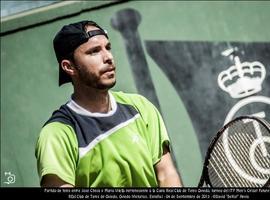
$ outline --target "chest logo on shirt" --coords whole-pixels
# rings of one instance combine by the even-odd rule
[[[131,135],[132,144],[133,143],[138,143],[140,140],[140,138],[138,134],[135,134]]]

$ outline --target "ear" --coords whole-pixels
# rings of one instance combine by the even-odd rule
[[[73,62],[72,62],[69,60],[65,59],[61,61],[61,66],[62,68],[68,75],[73,76],[76,74],[76,68]]]

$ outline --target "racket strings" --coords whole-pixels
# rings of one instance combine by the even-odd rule
[[[229,162],[226,158],[226,156],[221,145],[218,145],[219,152],[217,154],[215,153],[211,156],[210,164],[213,169],[214,169],[215,173],[211,170],[211,168],[209,170],[209,174],[211,178],[211,183],[216,187],[239,187],[239,185],[244,186],[242,187],[254,186],[244,179],[242,179],[232,167]],[[220,156],[222,151],[224,155]]]
[[[208,168],[209,172],[210,172],[210,176],[212,179],[211,183],[212,182],[219,184],[216,186],[224,186],[228,187],[232,181],[230,180],[230,176],[227,176],[225,172],[229,170],[227,170],[226,162],[223,161],[224,155],[221,154],[224,152],[220,151],[214,151],[212,154],[210,159],[209,162],[212,168]],[[217,144],[216,148],[219,149],[219,144]],[[221,164],[224,163],[225,163],[225,165]],[[221,180],[222,184],[220,182]]]
[[[269,122],[264,119],[260,119],[260,122],[261,120],[264,124],[265,125],[266,125],[268,129],[270,129],[270,125]],[[265,127],[264,126],[264,128],[265,128]]]
[[[258,146],[253,153],[254,153],[254,158],[256,163],[258,163],[261,167],[265,168],[269,168],[270,166],[269,154],[266,155],[268,156],[262,156],[263,152],[262,151],[263,149],[259,147],[264,147],[266,152],[269,152],[269,147],[264,146],[267,144],[263,142],[262,138],[267,132],[269,135],[269,131],[264,127],[259,125],[259,123],[254,123],[252,124],[251,123],[248,125],[244,125],[240,126],[242,127],[238,132],[237,128],[233,128],[232,133],[230,137],[236,137],[229,140],[232,141],[233,145],[230,145],[230,149],[231,147],[234,154],[240,154],[240,158],[244,156],[241,156],[242,153],[247,159],[245,159],[249,164],[250,165],[246,165],[250,170],[249,169],[251,175],[256,175],[259,177],[264,178],[268,178],[268,176],[263,173],[261,173],[253,167],[253,166],[250,159],[250,148],[252,144],[255,140],[259,140],[261,145]],[[236,151],[232,148],[235,147],[240,147],[242,151],[243,152]],[[242,164],[244,168],[246,166],[241,162],[244,161],[240,159],[239,161],[242,161],[238,164],[240,165]],[[260,134],[255,136],[254,132],[257,133],[258,129]],[[251,127],[250,124],[253,125]],[[233,141],[237,141],[237,143],[235,142]],[[237,158],[236,161],[238,160]]]
[[[252,170],[249,164],[246,159],[241,158],[244,156],[242,155],[241,155],[234,153],[232,156],[238,166],[243,169],[245,172],[252,173]],[[255,186],[248,181],[242,177],[234,170],[236,172],[235,174],[236,178],[237,176],[238,182],[234,183],[237,185],[248,186]],[[245,148],[244,147],[240,145],[240,148],[238,143],[238,144],[234,145],[233,144],[234,149],[232,149],[232,152],[245,152]],[[243,155],[245,156],[249,156],[247,155]],[[231,166],[232,168],[234,167],[232,166]],[[243,168],[244,165],[244,169]]]
[[[254,154],[255,152],[255,162],[257,162],[262,168],[266,168],[266,169],[270,168],[269,155],[268,153],[267,157],[261,156],[262,154],[262,150],[260,148],[256,148]],[[252,142],[255,140],[250,137],[243,137],[244,142],[252,144]],[[258,170],[252,170],[256,172],[257,172],[258,176],[262,178],[263,179],[268,178],[268,176],[263,173],[259,173]],[[247,153],[249,150],[249,148],[247,148],[246,151]],[[268,150],[269,152],[269,147]],[[248,154],[247,156],[249,156]]]
[[[230,145],[231,148],[233,153],[232,156],[233,156],[235,161],[238,165],[239,166],[250,175],[262,178],[265,178],[256,170],[255,170],[250,161],[249,156],[249,149],[254,139],[250,139],[253,138],[255,138],[247,134],[241,137],[239,137],[240,133],[239,134],[233,135],[232,134],[230,142],[231,140],[232,145]],[[236,140],[239,144],[238,144],[235,142]],[[236,147],[240,147],[239,149]],[[241,142],[241,145],[239,145],[240,144]]]
[[[210,160],[210,164],[216,173],[213,173],[213,172],[210,167],[208,171],[212,172],[210,178],[211,176],[211,181],[215,186],[222,187],[222,186],[229,187],[233,185],[234,184],[234,180],[232,179],[233,175],[233,172],[231,171],[227,161],[225,161],[226,158],[221,146],[219,144],[216,144],[216,151],[214,152],[213,153]],[[229,176],[226,174],[229,173]]]
[[[255,149],[255,156],[256,162],[260,164],[261,167],[265,168],[270,169],[270,156],[269,151],[270,153],[270,148],[269,143],[264,142],[263,140],[263,136],[270,137],[269,136],[269,131],[263,126],[262,126],[257,123],[254,127],[255,131],[257,128],[261,134],[259,138],[258,137],[255,139],[259,140],[260,145],[259,146],[259,147]],[[251,142],[255,141],[249,137],[246,138]],[[264,153],[263,150],[265,150],[266,156],[260,156]],[[265,124],[270,127],[270,126],[269,124]],[[264,121],[263,119],[264,123],[266,123],[265,119]],[[268,136],[267,135],[268,132]]]
[[[231,170],[231,166],[229,162],[228,163],[228,159],[226,159],[225,152],[223,151],[223,147],[221,143],[219,143],[217,147],[219,152],[222,152],[223,153],[223,157],[222,155],[221,160],[223,164],[222,166],[224,166],[223,169],[225,169],[226,175],[228,177],[227,180],[231,180],[226,184],[230,187],[231,186],[236,186],[236,182],[242,180],[239,180],[237,176],[235,176],[236,174],[234,170]],[[242,184],[244,184],[243,182]]]
[[[223,186],[228,187],[227,183],[225,182],[229,182],[228,181],[225,174],[224,174],[222,170],[219,171],[219,167],[216,163],[215,159],[212,160],[214,161],[213,163],[211,159],[210,161],[210,165],[211,165],[213,170],[212,171],[210,167],[209,171],[210,177],[212,177],[213,182],[216,183],[218,183],[214,186],[221,187]],[[216,180],[220,180],[221,182],[216,181]],[[215,177],[216,176],[218,177]]]
[[[232,156],[238,166],[245,172],[249,175],[255,177],[262,179],[266,178],[262,176],[263,175],[256,170],[255,170],[250,161],[248,152],[249,150],[249,146],[247,145],[252,144],[241,140],[246,137],[233,136],[232,135],[230,140],[231,142],[231,148]],[[239,175],[240,174],[237,174],[241,179],[248,183],[249,186],[260,186],[260,184],[254,183],[252,183]],[[243,144],[239,145],[239,143],[240,142]],[[236,140],[237,142],[237,143],[235,142]]]
[[[235,162],[229,160],[225,151],[223,142],[222,137],[219,138],[214,147],[210,156],[208,168],[209,179],[213,186],[220,187],[255,187],[262,186],[261,182],[252,181],[253,179],[248,177],[252,177],[263,180],[267,180],[270,176],[269,174],[262,173],[256,169],[252,164],[250,156],[250,150],[251,146],[256,139],[260,140],[259,144],[252,153],[254,153],[254,158],[257,165],[263,168],[268,169],[270,168],[269,148],[263,140],[262,141],[263,136],[269,137],[269,131],[264,127],[259,125],[259,123],[249,123],[240,121],[236,121],[228,131],[228,144],[231,157]],[[239,168],[237,171],[233,165],[237,165],[244,173],[239,173]],[[263,148],[267,152],[267,156],[263,156]]]
[[[238,176],[236,171],[234,170],[230,164],[230,163],[225,154],[225,152],[222,144],[220,142],[216,144],[216,149],[213,153],[211,157],[210,163],[217,173],[214,175],[218,175],[218,177],[216,176],[211,175],[210,177],[212,177],[211,182],[214,185],[220,187],[237,187],[239,182],[240,182],[241,185],[246,186],[251,186],[246,180],[242,179]]]

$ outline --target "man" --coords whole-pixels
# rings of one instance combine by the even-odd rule
[[[59,78],[59,85],[72,81],[74,92],[69,101],[60,107],[45,124],[42,129],[36,147],[36,153],[38,170],[41,180],[41,186],[49,187],[144,187],[181,186],[181,181],[171,159],[169,148],[169,139],[162,119],[158,111],[150,102],[140,95],[109,91],[116,83],[115,65],[111,51],[111,46],[106,31],[92,21],[83,21],[64,26],[57,34],[54,39],[54,48],[60,69]]]

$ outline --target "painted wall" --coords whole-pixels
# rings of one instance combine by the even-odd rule
[[[108,4],[99,2],[66,4],[59,7],[55,7],[22,17],[13,18],[1,22],[1,187],[39,186],[34,153],[35,143],[43,123],[50,117],[52,112],[69,99],[72,89],[71,85],[58,86],[58,67],[52,45],[52,40],[56,32],[65,24],[91,18],[108,30],[112,45],[112,49],[117,65],[117,84],[114,89],[129,92],[138,92],[149,98],[160,110],[164,118],[171,140],[175,162],[184,182],[185,186],[197,186],[202,168],[203,158],[211,139],[217,131],[226,121],[239,115],[250,114],[257,114],[270,120],[270,77],[269,73],[270,67],[270,27],[268,26],[270,18],[270,2],[179,2],[143,1],[127,2],[116,4]],[[230,90],[236,79],[229,81],[222,77],[218,83],[220,73],[235,65],[236,59],[240,58],[240,75],[244,62],[248,62],[248,69],[253,69],[254,65],[260,63],[256,75],[249,70],[244,74],[251,83],[246,90]],[[259,85],[254,84],[253,78],[258,78]],[[16,27],[22,29],[16,31]],[[15,179],[10,175],[15,175]]]

